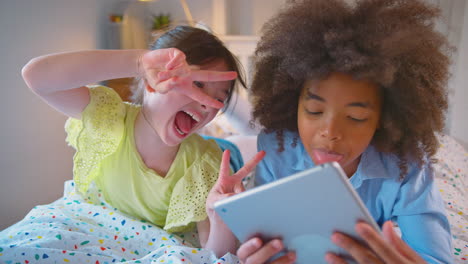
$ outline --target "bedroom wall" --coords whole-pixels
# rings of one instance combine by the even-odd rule
[[[21,219],[34,205],[50,203],[60,197],[63,192],[63,181],[72,178],[72,159],[73,151],[64,143],[65,135],[63,128],[65,118],[45,104],[27,88],[20,75],[22,66],[32,58],[46,53],[103,47],[105,39],[101,35],[103,25],[105,18],[101,15],[114,0],[43,0],[39,1],[23,0],[0,1],[0,59],[0,83],[2,87],[2,95],[0,99],[0,120],[1,126],[0,149],[0,230]]]
[[[461,39],[458,46],[458,59],[454,74],[453,83],[454,92],[452,98],[451,96],[452,108],[451,114],[452,121],[450,125],[450,134],[466,147],[464,148],[468,150],[468,122],[467,118],[468,110],[468,47],[468,3],[465,3],[463,24],[461,31]]]

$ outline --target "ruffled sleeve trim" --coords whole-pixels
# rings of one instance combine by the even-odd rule
[[[105,157],[115,152],[121,141],[124,131],[125,106],[118,94],[113,90],[107,87],[101,86],[90,86],[90,102],[82,113],[82,119],[69,118],[65,125],[65,130],[67,134],[66,142],[75,148],[73,175],[77,190],[83,194],[87,192],[90,183],[95,179],[99,172],[100,164]]]
[[[200,138],[197,148],[203,150],[193,164],[187,169],[185,174],[175,186],[172,194],[164,228],[169,232],[184,232],[193,228],[195,223],[206,219],[207,215],[206,210],[206,200],[209,192],[216,182],[218,177],[219,169],[222,153],[217,144],[212,140],[206,141]]]

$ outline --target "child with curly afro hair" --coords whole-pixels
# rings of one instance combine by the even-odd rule
[[[444,115],[447,108],[447,80],[449,76],[449,45],[445,37],[434,30],[435,19],[439,18],[440,10],[420,0],[358,0],[352,4],[343,0],[298,0],[289,2],[280,12],[264,25],[261,38],[256,50],[256,70],[251,90],[254,108],[253,117],[265,128],[258,138],[258,150],[266,150],[266,157],[258,166],[255,180],[257,185],[274,181],[325,162],[338,162],[375,220],[382,228],[382,235],[365,223],[356,223],[356,229],[366,245],[340,232],[333,233],[330,240],[346,251],[359,263],[449,263],[453,261],[451,257],[451,237],[442,199],[435,185],[431,164],[438,145],[437,134],[444,128]],[[238,254],[243,263],[263,263],[282,249],[281,240],[263,241],[254,237],[239,247]],[[330,263],[345,263],[345,259],[330,251],[324,258]],[[292,263],[296,257],[291,251],[277,259],[275,263]],[[394,233],[392,222],[398,225],[402,234],[401,238]]]

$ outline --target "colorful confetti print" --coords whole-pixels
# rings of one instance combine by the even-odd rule
[[[468,178],[467,174],[468,170],[468,152],[459,144],[453,139],[448,136],[439,136],[440,147],[436,156],[438,160],[434,167],[437,185],[446,204],[447,216],[450,223],[453,241],[453,252],[455,263],[461,263],[468,264]]]
[[[128,263],[164,263],[169,264],[210,263],[217,263],[234,264],[239,262],[236,256],[228,254],[221,258],[217,258],[211,251],[199,248],[197,232],[174,235],[166,232],[158,227],[144,221],[136,220],[125,215],[112,207],[100,198],[99,192],[84,199],[75,192],[72,180],[65,183],[65,194],[63,198],[49,205],[36,206],[23,220],[5,230],[0,233],[0,263],[12,264],[21,263],[91,263],[95,264]]]

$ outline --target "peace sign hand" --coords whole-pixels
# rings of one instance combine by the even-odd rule
[[[141,56],[139,63],[143,75],[148,89],[164,94],[170,91],[175,91],[180,92],[203,104],[217,109],[222,108],[224,104],[208,95],[193,85],[193,81],[213,82],[235,80],[238,74],[234,71],[219,72],[219,71],[199,70],[198,66],[192,66],[187,63],[185,54],[181,51],[175,48],[168,48],[154,50],[147,52]]]
[[[230,167],[229,163],[230,157],[230,150],[225,150],[223,154],[220,168],[219,177],[217,181],[211,190],[208,196],[206,204],[206,208],[209,218],[216,217],[216,213],[214,211],[214,203],[217,201],[244,191],[245,189],[243,186],[242,181],[256,166],[263,158],[265,156],[265,152],[263,151],[258,152],[253,158],[238,171],[234,174],[230,176]]]

